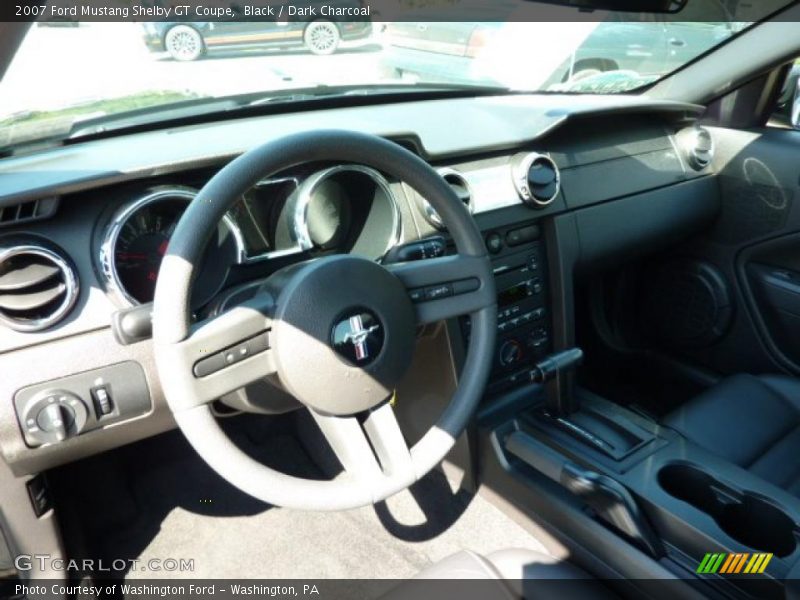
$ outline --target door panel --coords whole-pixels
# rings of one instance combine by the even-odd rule
[[[748,295],[758,328],[773,353],[790,372],[800,373],[800,235],[786,235],[771,241],[758,244],[744,251],[739,261],[744,285],[748,288]]]
[[[675,264],[691,265],[699,262],[714,270],[723,285],[731,291],[730,307],[732,316],[724,334],[707,344],[669,344],[655,340],[657,347],[693,366],[698,366],[723,375],[740,372],[758,373],[784,372],[800,375],[800,211],[797,210],[795,199],[797,194],[800,163],[800,132],[767,129],[745,131],[710,127],[716,148],[716,163],[721,201],[720,216],[709,230],[672,251],[666,262],[665,257],[649,262],[644,270],[652,275],[644,278],[644,297],[665,293],[647,288],[660,280],[663,290],[669,288],[676,296],[674,301],[682,305],[681,316],[698,296],[688,292],[682,295],[676,287],[663,288],[664,277],[656,276],[665,263],[674,270]],[[699,310],[686,318],[702,323],[705,314]],[[664,312],[650,317],[650,325],[670,315]]]

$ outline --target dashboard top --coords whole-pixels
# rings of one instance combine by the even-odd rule
[[[654,100],[640,96],[520,95],[421,101],[322,110],[221,121],[126,135],[45,150],[37,153],[6,158],[0,162],[0,207],[50,194],[71,192],[128,180],[209,165],[234,156],[270,139],[291,133],[336,127],[399,139],[416,138],[428,159],[510,148],[532,141],[554,131],[569,120],[584,115],[608,115],[638,113],[697,116],[703,107],[688,103]],[[455,113],[460,121],[471,125],[447,127]]]

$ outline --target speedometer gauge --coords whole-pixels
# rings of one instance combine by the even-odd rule
[[[163,201],[159,203],[151,203],[143,207],[131,218],[126,221],[120,230],[113,252],[114,263],[120,283],[130,296],[138,302],[148,302],[153,298],[159,267],[168,245],[169,240],[186,205],[180,198],[176,201]]]
[[[101,250],[101,266],[106,279],[108,289],[125,304],[138,304],[152,302],[160,265],[172,235],[184,211],[196,194],[194,190],[183,188],[155,189],[149,194],[124,206],[114,217],[108,228]],[[193,307],[200,306],[210,300],[222,285],[230,266],[238,261],[241,255],[241,236],[232,220],[226,216],[218,228],[217,234],[211,241],[195,282],[192,300]]]

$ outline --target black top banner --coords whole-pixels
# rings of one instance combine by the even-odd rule
[[[0,21],[45,22],[146,22],[150,21],[191,22],[255,21],[274,22],[326,20],[336,21],[409,22],[570,22],[604,21],[609,20],[643,22],[662,21],[754,23],[776,15],[793,3],[785,0],[656,0],[632,2],[619,0],[297,0],[4,0],[0,5]],[[605,8],[625,8],[610,14]]]

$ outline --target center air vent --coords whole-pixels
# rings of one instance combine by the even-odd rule
[[[77,299],[79,284],[73,267],[58,253],[38,245],[21,245],[8,248],[0,248],[0,322],[15,330],[28,332],[42,330],[55,324],[67,315]]]
[[[532,153],[522,157],[512,168],[512,174],[515,186],[522,200],[527,204],[535,208],[541,208],[550,204],[558,196],[560,185],[560,174],[556,163],[547,155],[536,153]]]
[[[437,170],[441,177],[448,183],[455,194],[467,207],[471,213],[473,209],[473,200],[471,187],[463,174],[455,169],[447,168]],[[446,229],[440,216],[430,204],[425,200],[420,197],[420,209],[423,215],[428,222],[437,229],[442,230]]]
[[[700,171],[710,165],[713,159],[714,151],[714,146],[713,139],[709,130],[703,127],[698,126],[683,130],[678,135],[679,143],[683,148],[689,164],[694,169]]]

